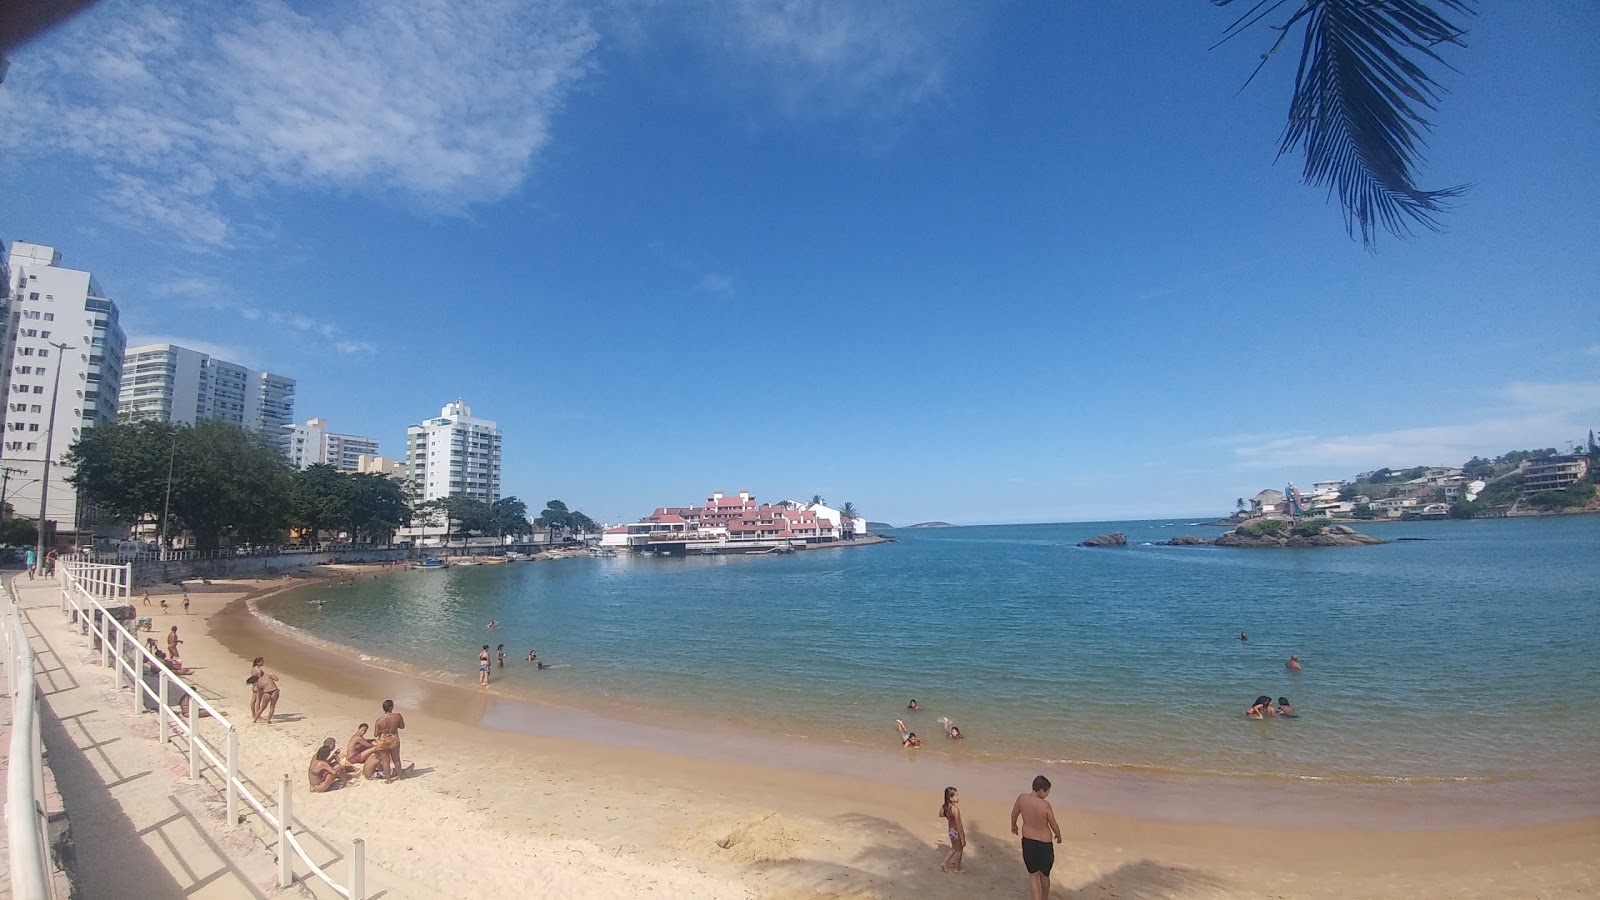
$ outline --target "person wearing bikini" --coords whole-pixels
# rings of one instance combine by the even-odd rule
[[[1054,861],[1054,849],[1051,839],[1058,844],[1062,841],[1061,832],[1047,798],[1051,789],[1051,783],[1044,775],[1038,775],[1032,782],[1032,791],[1018,796],[1011,812],[1011,829],[1013,834],[1020,834],[1023,860],[1029,876],[1031,900],[1046,900],[1050,889],[1050,875]],[[1020,832],[1018,826],[1019,817],[1023,823]]]
[[[247,683],[258,689],[260,698],[260,705],[252,721],[259,721],[262,714],[266,715],[266,724],[270,725],[281,693],[276,675],[263,672],[260,676],[254,675],[247,679]]]
[[[962,865],[962,856],[966,841],[959,805],[958,789],[952,786],[944,788],[944,800],[939,815],[947,821],[947,834],[952,848],[940,865],[941,872],[952,872],[956,874],[965,874]]]
[[[478,660],[479,679],[478,683],[481,687],[489,684],[490,664],[490,654],[489,645],[483,645]]]
[[[392,781],[403,777],[405,769],[401,761],[399,731],[405,729],[405,721],[401,714],[394,712],[394,701],[391,699],[383,701],[382,707],[384,714],[375,720],[374,725],[375,741],[373,758],[381,759],[386,773],[386,778]]]
[[[308,767],[308,775],[311,791],[318,793],[327,792],[336,786],[346,784],[346,776],[342,769],[334,765],[332,761],[333,750],[325,743],[318,748]]]

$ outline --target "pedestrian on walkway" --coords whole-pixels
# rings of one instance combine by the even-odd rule
[[[25,562],[28,572],[29,581],[34,580],[37,561],[37,555],[36,550],[30,548],[25,551]]]

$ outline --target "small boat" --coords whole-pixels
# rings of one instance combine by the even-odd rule
[[[457,566],[475,566],[484,564],[479,560],[471,557],[463,559],[459,559],[453,564]]]
[[[717,551],[715,549],[708,547],[703,547],[698,550],[699,555],[708,556],[713,556],[717,555]]]
[[[508,551],[505,555],[505,560],[511,562],[526,561],[531,558],[527,554],[517,551]]]
[[[590,551],[591,556],[599,558],[612,558],[618,555],[614,549],[608,548],[595,548]]]
[[[432,570],[448,568],[450,564],[439,559],[435,558],[427,558],[420,562],[411,564],[410,568],[421,570]]]

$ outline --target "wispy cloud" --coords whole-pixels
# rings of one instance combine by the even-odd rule
[[[173,15],[152,4],[103,3],[16,56],[0,96],[0,148],[9,156],[70,154],[96,165],[106,178],[105,198],[124,220],[165,229],[195,247],[225,246],[234,235],[222,202],[224,191],[249,195],[269,187],[352,190],[382,196],[402,195],[442,210],[503,198],[518,189],[537,155],[549,142],[551,121],[572,88],[590,68],[597,37],[583,15],[559,0],[420,0],[402,5],[365,0],[313,19],[276,0],[212,8],[204,15]]]
[[[650,252],[668,267],[686,278],[692,291],[723,297],[733,297],[736,292],[736,283],[733,275],[709,267],[660,241],[652,241],[647,245]]]
[[[1539,445],[1564,449],[1567,442],[1580,439],[1600,422],[1600,382],[1570,383],[1515,383],[1496,392],[1481,414],[1466,421],[1373,432],[1330,435],[1311,433],[1241,436],[1226,440],[1239,462],[1249,468],[1285,468],[1319,466],[1357,468],[1386,465],[1458,464],[1476,454],[1492,454]]]
[[[166,297],[176,304],[229,313],[251,323],[269,325],[321,342],[340,355],[364,355],[378,352],[378,346],[372,342],[350,336],[341,325],[297,311],[264,306],[239,295],[226,283],[212,276],[190,272],[176,272],[152,282],[152,290],[157,296]]]

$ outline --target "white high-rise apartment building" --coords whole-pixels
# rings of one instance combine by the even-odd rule
[[[38,517],[44,456],[48,442],[53,456],[45,517],[55,522],[59,531],[86,531],[94,525],[93,509],[80,507],[76,490],[66,479],[72,471],[59,462],[85,429],[114,423],[122,375],[125,338],[116,307],[90,273],[61,267],[59,252],[55,248],[14,241],[7,259],[12,299],[7,340],[12,344],[6,358],[10,380],[5,396],[6,411],[0,451],[0,465],[23,472],[7,471],[5,499],[20,516]],[[52,415],[52,396],[55,400],[53,437],[46,441]]]
[[[169,344],[153,344],[128,349],[126,355],[125,376],[118,403],[118,415],[126,422],[153,420],[185,425],[208,419],[227,421],[264,435],[276,446],[286,449],[286,428],[293,420],[295,380],[222,360],[198,351]]]
[[[439,416],[408,427],[407,465],[411,495],[414,502],[424,502],[451,496],[462,496],[491,503],[501,498],[501,432],[494,421],[472,417],[469,407],[459,399],[443,407]]]
[[[300,470],[318,464],[327,464],[342,472],[361,472],[362,456],[377,456],[379,443],[375,438],[330,432],[327,428],[327,420],[323,418],[311,418],[304,425],[292,424],[286,426],[286,451],[291,462]]]

